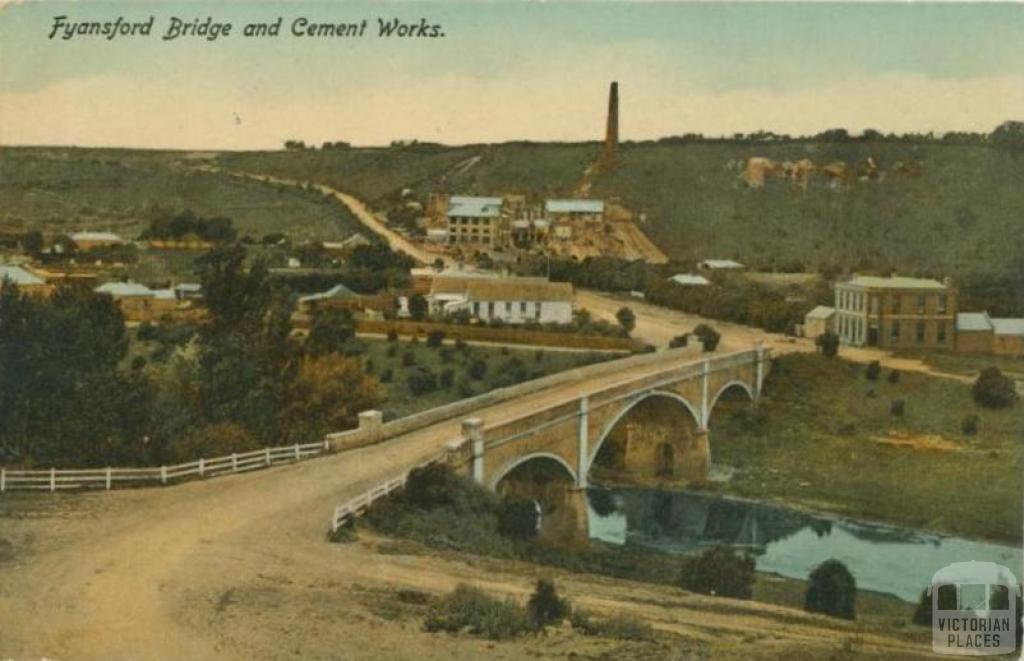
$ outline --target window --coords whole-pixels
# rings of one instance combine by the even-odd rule
[[[890,327],[890,338],[892,342],[898,342],[900,339],[900,323],[897,321],[893,321]]]
[[[478,302],[474,302],[473,305],[473,313],[476,317],[480,315],[480,303]]]
[[[918,343],[923,343],[925,339],[925,322],[917,322],[915,328],[915,341]]]
[[[491,302],[488,302],[488,316],[489,318],[493,318],[495,314],[495,304],[492,300]]]
[[[916,298],[916,306],[918,314],[925,314],[925,295],[918,295]]]
[[[525,301],[521,301],[523,302],[520,302],[520,315],[526,315],[527,311],[527,304]]]
[[[505,314],[510,315],[512,311],[512,303],[507,301],[505,303]]]
[[[542,306],[541,302],[534,302],[535,318],[536,320],[540,320],[541,316]]]
[[[894,314],[901,314],[901,298],[899,294],[893,294],[891,300],[891,312]]]
[[[937,339],[938,343],[946,343],[946,322],[939,322],[937,326]]]
[[[944,293],[937,296],[937,309],[938,313],[944,314],[947,310],[947,297]]]

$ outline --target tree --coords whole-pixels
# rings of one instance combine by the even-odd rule
[[[190,462],[202,458],[215,458],[256,449],[259,445],[251,436],[244,427],[235,423],[216,423],[196,428],[172,444],[170,450],[174,461],[183,462]]]
[[[708,325],[704,324],[699,324],[691,334],[695,335],[702,344],[703,352],[710,352],[714,351],[720,342],[721,336],[715,329]]]
[[[467,369],[467,373],[473,380],[482,380],[487,372],[487,363],[478,358],[471,361]]]
[[[425,319],[428,313],[429,305],[425,297],[421,294],[417,293],[412,295],[408,301],[409,312],[412,319],[418,321]]]
[[[536,503],[532,500],[527,498],[514,496],[506,496],[501,502],[499,513],[499,531],[505,536],[518,540],[526,540],[534,538],[538,533],[539,517]]]
[[[628,307],[621,307],[616,314],[616,318],[619,324],[628,336],[634,329],[636,324],[636,317],[634,312]]]
[[[809,584],[805,597],[805,610],[851,620],[855,619],[856,582],[853,576],[842,562],[831,558],[822,563],[812,571],[809,577]]]
[[[22,241],[22,247],[27,254],[34,256],[40,255],[44,246],[43,234],[38,230],[33,230],[26,233]]]
[[[437,376],[431,369],[424,367],[419,367],[410,371],[407,378],[407,382],[411,393],[415,396],[421,396],[430,393],[437,389],[438,383]]]
[[[1019,398],[1014,380],[1004,375],[998,367],[991,366],[982,370],[972,387],[972,394],[975,402],[981,406],[989,408],[1003,408],[1013,406]]]
[[[830,358],[835,357],[838,353],[840,342],[838,335],[831,331],[827,331],[816,338],[816,344],[824,357]]]
[[[281,429],[284,438],[291,443],[302,443],[320,440],[327,433],[355,427],[359,412],[379,407],[385,396],[385,391],[376,378],[366,373],[359,359],[343,357],[335,352],[317,357],[307,356],[301,359],[297,367],[295,377],[289,385],[285,397],[287,403],[282,415]]]
[[[700,555],[685,562],[679,580],[680,586],[684,589],[704,594],[747,599],[751,597],[754,578],[755,562],[751,556],[737,554],[725,546],[719,546],[705,551]]]
[[[339,310],[330,309],[317,311],[312,326],[303,344],[303,349],[307,354],[316,356],[328,353],[341,351],[346,344],[355,337],[356,323],[352,313],[348,310]]]
[[[427,337],[426,346],[432,348],[438,348],[442,346],[445,338],[445,332],[441,330],[434,330],[429,332]]]
[[[881,367],[879,361],[875,360],[870,362],[865,370],[865,376],[867,380],[876,382],[881,372]]]
[[[550,624],[557,624],[567,617],[570,611],[569,604],[558,596],[556,588],[553,582],[547,579],[538,579],[535,589],[528,602],[528,612],[535,628],[541,629]]]
[[[669,348],[679,348],[686,347],[688,343],[689,334],[682,334],[672,338],[669,343]]]

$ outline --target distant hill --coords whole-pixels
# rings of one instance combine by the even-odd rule
[[[875,141],[755,143],[743,141],[719,141],[678,144],[623,144],[617,169],[592,179],[591,196],[619,197],[624,205],[646,216],[645,231],[673,259],[686,261],[707,257],[735,258],[758,270],[873,270],[966,277],[1005,275],[1024,251],[1024,158],[990,146],[880,140]],[[597,144],[512,144],[453,147],[418,145],[394,148],[224,154],[218,159],[226,167],[325,183],[359,196],[383,209],[406,187],[421,197],[432,191],[481,193],[519,192],[535,197],[572,194],[601,147]],[[807,159],[819,167],[843,161],[853,176],[843,186],[818,173],[810,176],[805,191],[796,181],[769,177],[763,188],[751,188],[740,174],[751,157],[794,162]],[[855,174],[870,158],[881,177],[860,181]]]

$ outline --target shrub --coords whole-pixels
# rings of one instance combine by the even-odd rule
[[[446,368],[440,372],[439,386],[444,389],[448,389],[452,387],[454,383],[454,370],[450,368]]]
[[[131,362],[131,367],[132,371],[140,371],[146,366],[147,362],[145,356],[135,356]]]
[[[628,307],[621,307],[616,313],[616,318],[623,331],[628,335],[635,329],[636,321],[636,314]]]
[[[702,344],[703,352],[711,352],[715,350],[720,342],[721,336],[714,328],[705,324],[700,324],[694,329],[693,333]]]
[[[542,629],[548,625],[560,623],[570,612],[569,604],[558,596],[554,583],[547,579],[538,579],[535,589],[529,600],[527,606],[531,621],[536,629]]]
[[[835,357],[838,353],[840,342],[838,335],[831,331],[827,331],[816,338],[816,343],[823,356],[830,358]]]
[[[682,588],[698,593],[746,599],[751,597],[754,578],[755,561],[750,555],[738,555],[725,546],[718,546],[685,561],[679,581]]]
[[[387,368],[381,373],[380,378],[381,383],[391,383],[393,380],[393,368]]]
[[[1012,406],[1018,399],[1015,383],[1013,379],[1004,375],[998,367],[988,367],[983,370],[975,382],[972,389],[973,398],[977,404],[989,408],[1002,408]]]
[[[961,431],[966,436],[972,436],[977,433],[980,420],[979,416],[972,414],[964,418],[961,424]]]
[[[441,631],[458,632],[466,629],[472,634],[485,636],[490,639],[499,640],[513,637],[530,630],[530,623],[526,609],[510,600],[500,601],[471,586],[461,584],[451,593],[440,600],[429,610],[423,626],[429,632]]]
[[[905,412],[905,401],[901,399],[891,401],[890,411],[891,415],[899,417],[903,416]]]
[[[669,348],[679,348],[686,347],[688,343],[689,334],[682,334],[672,338],[669,343]]]
[[[928,590],[926,589],[921,592],[919,600],[912,618],[912,622],[917,625],[931,627],[933,620],[933,610],[932,597],[928,594]]]
[[[463,398],[471,397],[476,393],[471,383],[465,377],[459,377],[456,382],[456,392]]]
[[[455,341],[455,348],[461,351],[465,351],[469,348],[467,344],[461,337],[457,337]]]
[[[438,354],[440,359],[443,363],[450,363],[453,357],[453,351],[451,347],[447,346],[442,346],[440,349]]]
[[[534,501],[523,497],[507,496],[502,500],[499,515],[499,530],[502,535],[518,540],[527,540],[535,537],[538,530],[539,519],[536,505]]]
[[[157,333],[153,324],[149,320],[141,322],[137,330],[137,339],[140,341],[151,341],[156,339]]]
[[[428,333],[426,344],[429,347],[434,348],[438,348],[442,346],[445,338],[445,332],[441,330],[434,330]]]
[[[398,345],[392,345],[387,348],[386,353],[386,357],[392,358],[397,355]]]
[[[870,362],[865,370],[865,378],[871,381],[876,381],[880,375],[881,371],[881,367],[878,360]]]
[[[900,380],[900,376],[901,376],[899,371],[894,369],[895,370],[891,370],[888,376],[888,382],[892,384],[897,384]]]
[[[652,627],[640,618],[630,614],[616,614],[606,618],[597,618],[585,610],[575,609],[572,614],[571,621],[573,629],[585,635],[598,636],[621,640],[640,641],[646,641],[652,639],[654,635]]]
[[[398,342],[398,332],[394,329],[389,329],[387,333],[387,342]]]
[[[854,578],[844,564],[837,560],[831,559],[825,561],[812,571],[809,577],[809,584],[805,597],[805,610],[851,620],[855,619],[856,582]]]
[[[409,373],[407,381],[410,390],[413,395],[418,396],[430,393],[437,389],[438,383],[437,375],[429,368],[419,367]]]
[[[545,354],[543,350],[536,350],[534,354],[534,358],[535,362],[542,362]]]
[[[480,359],[474,359],[469,365],[467,369],[467,373],[473,380],[482,380],[485,376],[487,372],[487,363]]]
[[[189,434],[175,442],[171,449],[174,459],[180,461],[191,461],[201,458],[211,458],[225,456],[237,452],[244,452],[258,448],[258,442],[253,439],[245,427],[235,423],[224,422],[204,426],[193,429]]]
[[[375,371],[375,365],[372,359],[368,358],[364,364],[364,372],[367,374],[373,374]]]
[[[414,352],[410,351],[406,351],[402,356],[401,363],[403,367],[410,367],[416,365],[416,358]]]

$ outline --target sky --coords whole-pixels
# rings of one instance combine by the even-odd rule
[[[621,139],[639,140],[693,132],[714,136],[761,130],[804,135],[835,127],[899,132],[989,131],[1006,119],[1024,119],[1024,4],[827,3],[517,2],[420,2],[262,2],[258,3],[106,2],[18,2],[0,7],[0,145],[57,144],[195,149],[275,149],[287,138],[314,144],[330,139],[371,146],[412,139],[453,144],[515,140],[595,140],[603,137],[609,82],[619,81]],[[150,36],[49,38],[56,15],[71,23],[154,20]],[[232,24],[232,34],[210,41],[200,36],[163,40],[172,18],[207,20]],[[312,23],[368,23],[362,38],[293,36],[291,23],[301,17]],[[378,38],[378,19],[438,25],[442,38]],[[248,38],[242,34],[246,24],[277,21],[283,19],[278,37]]]

